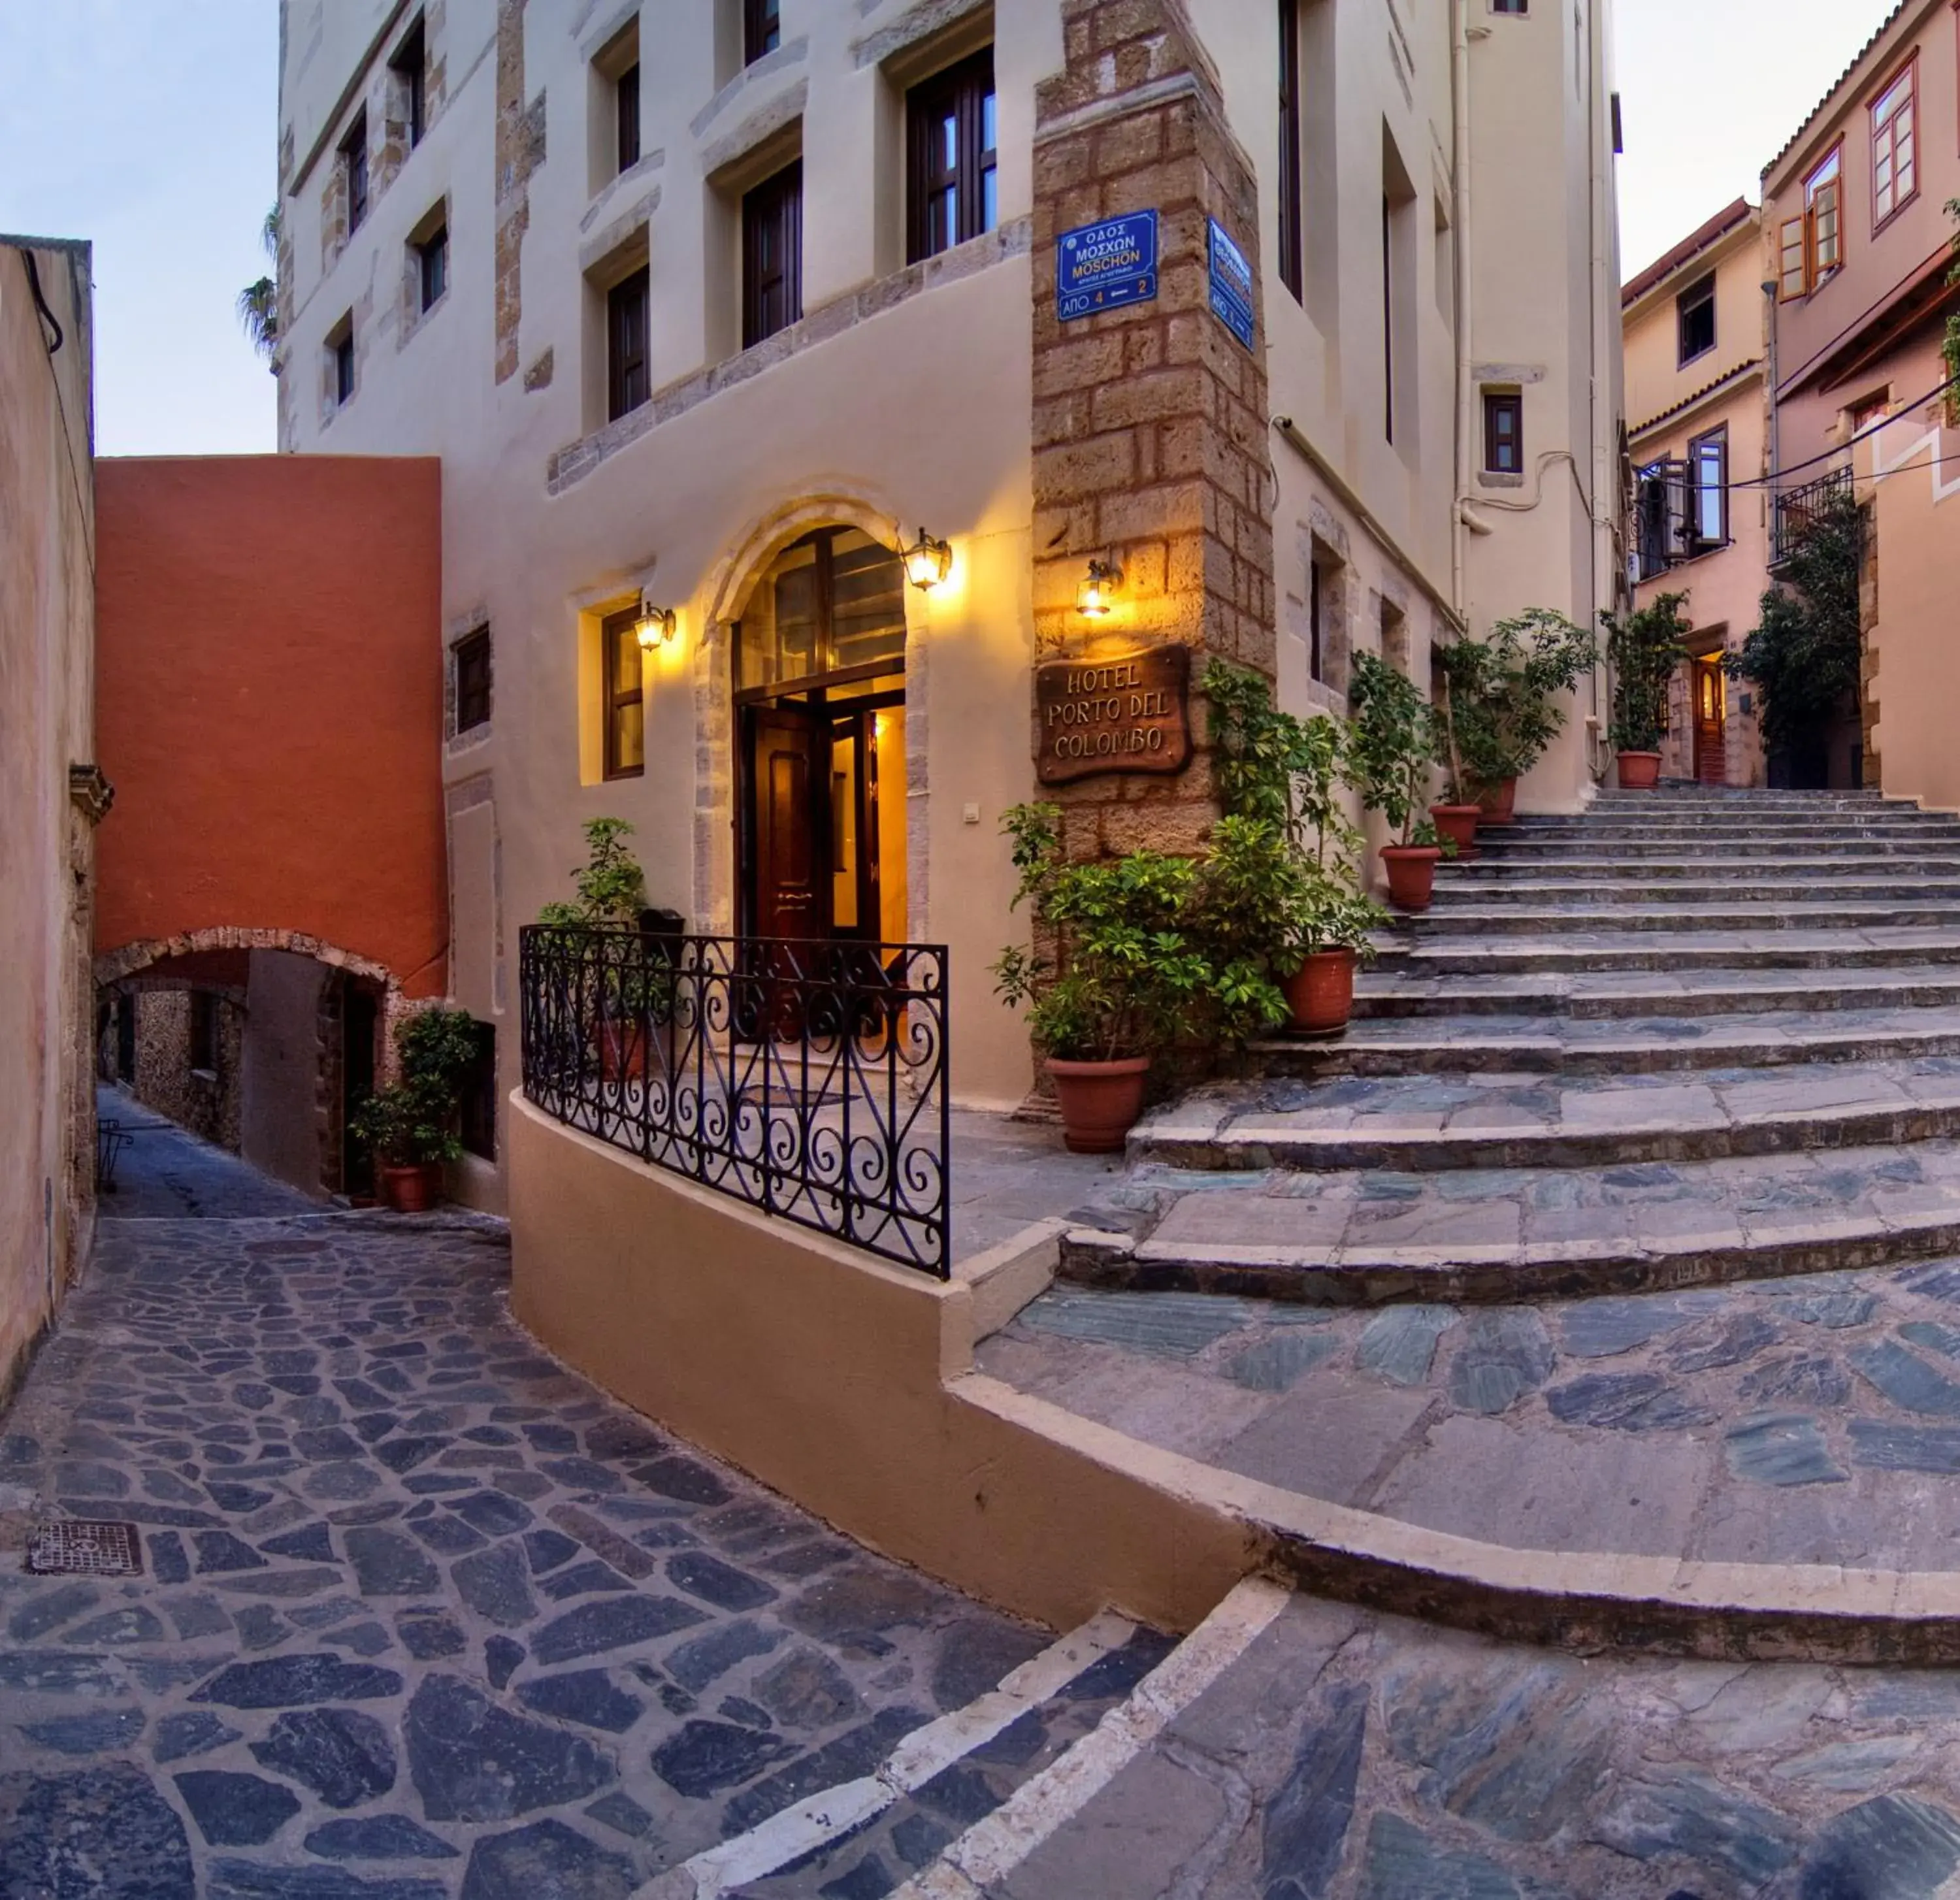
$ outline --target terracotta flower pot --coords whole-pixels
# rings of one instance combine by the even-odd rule
[[[1440,848],[1433,846],[1390,846],[1383,848],[1381,855],[1388,883],[1390,901],[1398,908],[1410,912],[1425,910],[1431,902],[1436,867],[1443,855]]]
[[[1513,816],[1516,785],[1516,778],[1511,777],[1484,791],[1479,799],[1479,807],[1485,821],[1496,824],[1510,824]]]
[[[1357,953],[1352,948],[1340,947],[1309,953],[1297,973],[1283,980],[1282,987],[1291,1014],[1293,1027],[1300,1033],[1318,1035],[1335,1034],[1345,1028],[1352,1014]]]
[[[1657,786],[1662,756],[1658,752],[1623,750],[1617,753],[1618,781],[1621,788],[1630,790],[1651,790]]]
[[[391,1210],[405,1213],[425,1212],[441,1200],[444,1171],[441,1163],[405,1165],[383,1164],[380,1170],[382,1201]]]
[[[1430,807],[1430,813],[1439,833],[1455,845],[1456,858],[1459,862],[1477,856],[1475,838],[1482,808],[1476,804],[1438,804]]]
[[[1065,1145],[1071,1152],[1097,1154],[1121,1151],[1128,1131],[1141,1113],[1149,1058],[1140,1058],[1095,1061],[1071,1061],[1050,1057],[1046,1065],[1054,1083],[1064,1127]]]
[[[648,1062],[644,1033],[638,1023],[603,1017],[599,1025],[601,1079],[609,1083],[621,1080],[644,1080]]]

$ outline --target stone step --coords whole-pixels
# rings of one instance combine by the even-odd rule
[[[1889,875],[1851,876],[1838,867],[1810,877],[1750,874],[1741,867],[1711,879],[1708,867],[1677,880],[1654,880],[1643,866],[1626,866],[1583,878],[1554,878],[1521,870],[1508,876],[1476,877],[1468,870],[1438,876],[1433,916],[1462,908],[1541,908],[1634,906],[1688,914],[1725,904],[1806,905],[1849,908],[1885,904],[1948,906],[1960,916],[1960,879],[1918,874],[1916,865]]]
[[[1921,1060],[1857,1061],[1628,1077],[1502,1073],[1350,1079],[1322,1083],[1281,1079],[1210,1085],[1145,1116],[1128,1137],[1131,1162],[1229,1172],[1278,1168],[1317,1172],[1371,1169],[1430,1173],[1459,1170],[1599,1167],[1703,1160],[1960,1136],[1960,1059],[1932,1056]]]
[[[1599,901],[1556,905],[1452,902],[1401,920],[1402,928],[1421,940],[1440,937],[1566,934],[1591,932],[1663,932],[1674,934],[1755,933],[1776,931],[1960,929],[1960,903],[1897,902],[1821,904],[1791,899],[1780,902],[1639,904]]]
[[[1312,1080],[1490,1073],[1599,1076],[1829,1063],[1914,1061],[1935,1057],[1960,1057],[1960,1007],[1821,1008],[1807,995],[1790,1010],[1677,1017],[1656,1013],[1651,998],[1647,1015],[1631,1020],[1449,1014],[1355,1023],[1338,1039],[1279,1035],[1254,1042],[1249,1052],[1263,1075]]]
[[[1437,868],[1436,890],[1440,893],[1542,882],[1589,887],[1602,880],[1648,882],[1667,886],[1714,880],[1723,889],[1735,883],[1788,880],[1888,883],[1903,878],[1960,883],[1960,843],[1936,853],[1918,848],[1903,851],[1866,843],[1834,854],[1821,854],[1806,847],[1803,855],[1725,855],[1716,860],[1702,854],[1490,854],[1444,861]]]
[[[1270,1166],[1212,1174],[1139,1160],[1120,1186],[1079,1211],[1063,1245],[1063,1276],[1090,1284],[1236,1294],[1345,1307],[1429,1300],[1493,1303],[1584,1298],[1886,1266],[1960,1254],[1960,1142],[1946,1138],[1703,1160],[1491,1168],[1438,1174],[1351,1167],[1312,1173]]]
[[[1507,918],[1508,929],[1491,928],[1477,942],[1449,934],[1419,937],[1412,932],[1385,933],[1376,939],[1379,973],[1444,976],[1742,969],[1836,969],[1920,965],[1940,968],[1960,963],[1960,929],[1933,928],[1752,928],[1722,931],[1628,926],[1623,912],[1591,931],[1536,934]]]
[[[1583,1020],[1717,1017],[1778,1010],[1960,1009],[1960,969],[1936,965],[1901,963],[1838,969],[1830,975],[1813,969],[1713,968],[1682,971],[1624,969],[1489,972],[1480,958],[1475,973],[1455,976],[1411,973],[1408,965],[1363,972],[1357,979],[1354,1014],[1357,1025],[1424,1017],[1466,1019],[1476,1026],[1490,1017],[1551,1017]]]
[[[1857,814],[1808,816],[1797,813],[1771,813],[1747,818],[1692,814],[1640,816],[1598,816],[1516,820],[1508,825],[1481,825],[1476,835],[1480,842],[1570,835],[1787,835],[1812,833],[1825,835],[1911,836],[1952,832],[1958,821],[1950,815],[1908,810]]]

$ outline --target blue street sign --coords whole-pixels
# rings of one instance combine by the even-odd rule
[[[1210,301],[1213,311],[1247,349],[1253,349],[1255,328],[1252,275],[1248,259],[1217,221],[1210,219],[1208,247]]]
[[[1063,232],[1057,239],[1058,318],[1064,322],[1157,296],[1157,213],[1153,209]]]

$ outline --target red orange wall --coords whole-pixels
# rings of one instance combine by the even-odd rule
[[[443,730],[440,465],[437,459],[310,456],[102,460],[97,463],[97,756],[117,797],[99,833],[96,951],[226,925],[299,932],[387,966],[410,997],[444,993],[448,928],[441,762]]]

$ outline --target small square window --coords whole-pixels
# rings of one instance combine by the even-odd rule
[[[367,120],[364,108],[358,113],[341,149],[345,170],[348,234],[358,230],[367,215],[369,199]]]
[[[453,650],[455,708],[455,730],[460,734],[489,723],[492,714],[491,635],[488,626],[476,629],[457,643]]]
[[[1487,390],[1484,396],[1484,468],[1487,473],[1521,475],[1523,472],[1522,415],[1522,392]]]
[[[744,64],[752,64],[781,45],[780,0],[743,0]]]
[[[431,310],[446,292],[448,279],[448,240],[446,225],[438,225],[433,233],[417,246],[420,309],[425,313]]]
[[[1704,278],[1682,293],[1677,301],[1678,329],[1678,362],[1682,365],[1714,349],[1717,342],[1716,282],[1713,275]]]
[[[648,266],[642,266],[612,287],[607,297],[609,420],[616,420],[647,403],[651,393],[648,342],[650,278]]]

